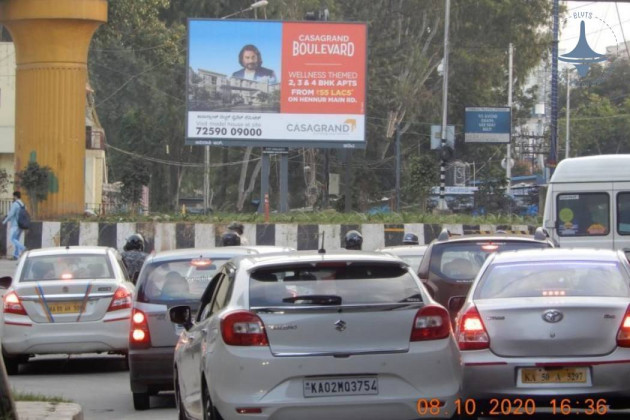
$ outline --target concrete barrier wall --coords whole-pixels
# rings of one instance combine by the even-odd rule
[[[226,230],[226,224],[179,223],[150,223],[51,222],[32,222],[32,226],[21,238],[27,249],[58,246],[89,245],[110,246],[122,251],[126,237],[135,232],[141,233],[145,238],[148,252],[193,247],[199,248],[219,246],[222,233]],[[421,243],[428,243],[435,239],[443,228],[447,228],[453,234],[493,233],[499,229],[507,233],[524,234],[533,234],[536,226],[522,225],[403,224],[362,224],[358,225],[302,224],[244,224],[244,234],[250,245],[274,245],[291,247],[300,250],[319,249],[323,236],[326,249],[337,249],[343,247],[343,239],[346,232],[353,229],[360,231],[364,238],[363,250],[373,250],[381,247],[401,244],[404,233],[409,232],[417,234]],[[9,236],[9,229],[4,225],[0,225],[0,254],[5,255],[12,255],[13,249]]]

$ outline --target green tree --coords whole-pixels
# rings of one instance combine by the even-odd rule
[[[18,186],[25,191],[32,205],[32,209],[33,217],[37,217],[38,213],[38,207],[39,203],[47,198],[51,181],[54,174],[49,166],[41,166],[35,161],[29,161],[27,166],[23,170],[16,172],[15,176]]]
[[[438,165],[435,157],[430,154],[424,154],[420,156],[411,156],[407,161],[408,167],[406,173],[406,177],[404,185],[404,198],[407,203],[412,203],[418,206],[424,213],[427,209],[427,204],[431,192],[431,188],[439,183]]]

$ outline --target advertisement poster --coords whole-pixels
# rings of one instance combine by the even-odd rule
[[[205,145],[277,147],[365,148],[365,134],[367,34],[365,24],[357,23],[254,21],[190,19],[188,29],[187,120],[186,145]]]

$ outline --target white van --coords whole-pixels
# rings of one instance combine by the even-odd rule
[[[618,249],[630,252],[630,154],[624,155],[602,155],[564,159],[558,165],[548,185],[543,220],[543,224],[552,238],[562,247],[584,247],[608,249]]]

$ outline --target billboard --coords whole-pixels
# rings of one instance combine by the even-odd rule
[[[252,21],[235,20],[188,19],[188,53],[186,145],[337,148],[365,148],[367,29],[364,23]]]
[[[508,107],[465,107],[465,143],[509,143],[511,136],[511,109]]]

